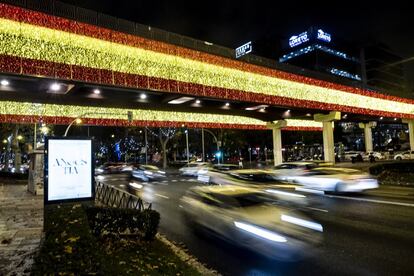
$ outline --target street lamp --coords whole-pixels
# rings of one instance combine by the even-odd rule
[[[204,147],[205,149],[204,142],[204,131],[208,132],[209,133],[213,136],[213,140],[217,145],[217,152],[221,151],[220,150],[220,141],[218,141],[218,140],[214,133],[207,129],[202,128],[202,144],[203,158],[204,161]],[[218,158],[218,164],[220,164],[220,160]]]
[[[189,149],[188,134],[188,130],[185,130],[186,138],[186,147],[187,155],[186,153],[187,157],[187,165],[189,162]]]
[[[70,128],[74,123],[79,124],[83,123],[81,122],[83,121],[79,118],[77,118],[73,120],[68,126],[64,134],[64,137],[66,137],[68,132]]]

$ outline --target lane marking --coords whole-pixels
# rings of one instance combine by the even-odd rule
[[[323,195],[326,193],[323,191],[311,189],[305,188],[297,187],[296,186],[295,191],[299,191],[309,193]]]
[[[328,210],[322,209],[311,207],[307,207],[305,208],[309,209],[322,212],[328,213]]]
[[[154,195],[167,199],[169,199],[169,197],[167,197],[167,196],[155,193]]]
[[[414,207],[414,204],[408,203],[397,202],[391,201],[387,201],[370,199],[360,198],[350,197],[331,195],[325,195],[326,197],[333,198],[338,198],[352,200],[359,201],[376,203],[383,204],[396,205],[410,207]]]

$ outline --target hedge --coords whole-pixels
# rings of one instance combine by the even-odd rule
[[[389,171],[405,173],[414,173],[414,161],[397,161],[399,162],[386,163],[375,165],[369,168],[369,172],[374,175],[378,175],[385,171]]]

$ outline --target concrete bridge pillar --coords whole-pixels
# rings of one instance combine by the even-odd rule
[[[314,116],[314,120],[318,122],[322,122],[323,126],[323,139],[324,157],[324,161],[329,162],[335,163],[334,139],[333,134],[333,122],[337,120],[340,120],[341,116],[341,113],[336,111],[332,111],[328,114],[315,114]]]
[[[369,122],[367,123],[359,123],[359,127],[362,129],[364,129],[365,149],[366,152],[370,152],[373,151],[373,147],[372,132],[372,128],[376,127],[377,123],[375,122]]]
[[[409,134],[410,150],[413,151],[414,151],[414,119],[406,119],[408,120],[403,120],[403,123],[407,123],[408,124]]]
[[[267,127],[272,130],[273,144],[274,165],[276,166],[277,165],[283,163],[282,150],[282,149],[281,128],[286,127],[287,123],[285,120],[280,120],[273,122],[267,123]]]

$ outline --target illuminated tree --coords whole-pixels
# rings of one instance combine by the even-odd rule
[[[167,127],[169,128],[159,128],[157,133],[151,130],[152,129],[147,128],[150,133],[154,136],[158,137],[160,142],[162,151],[163,166],[164,170],[167,166],[167,145],[170,140],[177,134],[177,129],[172,127]]]

